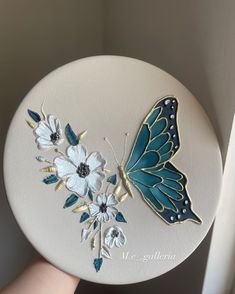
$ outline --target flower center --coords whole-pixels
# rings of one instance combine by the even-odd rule
[[[56,131],[54,134],[53,132],[50,136],[50,138],[53,144],[57,142],[60,137],[58,133]]]
[[[90,174],[90,170],[89,165],[88,165],[84,163],[80,163],[80,164],[77,169],[77,175],[78,173],[79,177],[84,178]]]
[[[114,238],[117,238],[119,236],[119,232],[116,230],[114,230],[111,235],[113,239]]]
[[[105,213],[107,209],[107,205],[104,203],[103,202],[100,206],[100,211],[101,213]]]

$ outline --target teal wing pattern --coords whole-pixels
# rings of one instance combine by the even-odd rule
[[[191,205],[191,201],[188,195],[186,188],[187,181],[186,176],[173,165],[170,160],[180,147],[180,143],[177,122],[177,115],[178,103],[176,98],[172,97],[165,97],[156,104],[144,120],[139,131],[135,142],[128,160],[124,168],[126,175],[129,180],[139,191],[146,202],[161,218],[169,224],[182,222],[186,220],[190,220],[201,224],[200,218],[193,212]]]

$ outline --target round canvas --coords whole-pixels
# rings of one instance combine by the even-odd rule
[[[121,284],[139,282],[156,277],[174,268],[184,260],[196,249],[207,233],[214,219],[220,191],[222,169],[220,151],[215,133],[204,111],[192,94],[176,79],[153,65],[131,58],[112,56],[98,56],[83,59],[67,64],[49,74],[32,89],[23,100],[15,114],[10,126],[5,146],[4,163],[4,172],[5,184],[10,205],[17,220],[24,233],[39,253],[56,266],[71,274],[93,282],[112,284]]]

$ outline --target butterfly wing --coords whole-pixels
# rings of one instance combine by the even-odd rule
[[[178,103],[175,97],[165,97],[156,104],[144,120],[137,136],[129,158],[124,168],[126,175],[129,180],[139,191],[149,206],[164,220],[170,224],[184,221],[188,219],[201,224],[200,218],[192,211],[191,205],[191,201],[187,193],[186,187],[187,181],[186,176],[171,163],[169,161],[180,148],[180,143],[177,122],[177,115]]]

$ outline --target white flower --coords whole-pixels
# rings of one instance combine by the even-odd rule
[[[34,130],[34,134],[36,137],[35,143],[36,142],[39,149],[49,149],[61,144],[63,142],[62,133],[61,125],[59,119],[52,115],[48,115],[47,117],[47,121],[45,121],[41,120],[38,124],[38,125]]]
[[[106,229],[106,231],[104,233],[105,239],[104,237],[105,243],[105,245],[111,249],[113,246],[114,245],[119,248],[120,247],[126,244],[126,238],[121,228],[117,226],[113,226]]]
[[[85,196],[90,188],[93,193],[99,191],[102,185],[102,181],[105,176],[103,172],[103,169],[106,163],[106,162],[103,158],[99,152],[94,152],[88,155],[86,150],[84,146],[79,144],[75,146],[69,146],[66,151],[67,156],[61,156],[54,159],[54,163],[56,167],[58,177],[63,179],[67,188],[71,191],[76,193],[80,196]]]
[[[118,202],[115,198],[113,194],[105,195],[107,194],[100,194],[102,195],[98,195],[96,199],[97,204],[93,203],[90,203],[88,206],[89,211],[91,216],[96,216],[96,219],[101,222],[106,222],[115,217],[118,212],[118,211],[114,206],[118,204]]]

